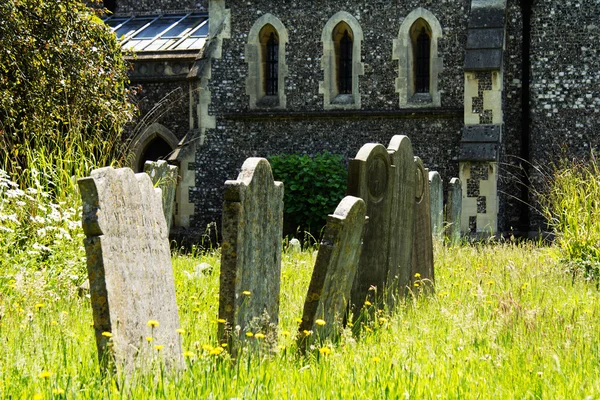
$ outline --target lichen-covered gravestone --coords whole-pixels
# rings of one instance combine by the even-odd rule
[[[164,217],[160,189],[155,189],[148,175],[144,173],[136,174],[129,168],[117,169],[108,167],[95,170],[87,177],[78,181],[83,203],[83,230],[87,237],[84,241],[86,252],[88,274],[96,340],[100,360],[104,368],[121,367],[128,373],[136,367],[148,365],[148,361],[153,357],[162,358],[167,365],[179,364],[181,353],[180,340],[178,336],[179,321],[167,228]],[[147,341],[146,337],[152,337],[152,342]]]
[[[274,181],[270,165],[265,158],[248,158],[244,163],[237,180],[225,182],[222,224],[223,235],[220,283],[219,318],[227,322],[219,324],[219,336],[222,341],[231,344],[234,337],[244,341],[246,332],[259,333],[266,335],[265,341],[272,344],[276,343],[279,306],[283,218],[283,183]]]
[[[431,220],[432,231],[433,235],[436,239],[441,239],[443,232],[443,188],[442,179],[437,171],[430,171],[428,175],[430,198]]]
[[[388,305],[392,305],[397,297],[405,292],[403,288],[410,284],[411,264],[414,223],[415,183],[415,169],[414,156],[411,141],[406,135],[395,135],[391,140],[387,148],[394,169],[394,191],[391,216],[390,217],[390,243],[388,281]]]
[[[414,212],[414,236],[412,258],[412,269],[413,289],[421,290],[425,288],[429,289],[433,289],[434,277],[433,242],[431,224],[430,199],[429,188],[428,171],[424,168],[422,160],[418,157],[414,157],[416,169],[416,186]]]
[[[361,198],[365,201],[369,222],[365,229],[363,247],[351,294],[352,308],[355,318],[366,300],[379,302],[384,296],[389,268],[389,261],[390,217],[392,209],[394,177],[388,153],[385,147],[380,144],[367,143],[359,151],[355,159],[350,160],[349,166],[347,194],[353,196]]]
[[[350,196],[346,196],[339,204],[334,213],[328,216],[327,222],[319,249],[311,280],[305,301],[302,321],[299,328],[299,347],[304,350],[313,339],[322,340],[336,340],[343,328],[343,320],[346,314],[350,299],[350,291],[352,287],[361,251],[361,243],[366,213],[366,206],[362,199]],[[303,332],[313,331],[314,335],[308,335]]]
[[[452,178],[449,183],[448,192],[448,200],[446,209],[447,229],[447,236],[450,243],[456,244],[460,242],[461,232],[461,226],[460,226],[462,207],[462,188],[460,178]]]
[[[164,160],[160,160],[158,161],[146,161],[144,165],[144,170],[150,177],[154,185],[158,187],[162,190],[162,202],[164,214],[167,225],[167,231],[169,232],[172,224],[173,216],[173,211],[178,175],[178,169],[176,166],[170,165]]]

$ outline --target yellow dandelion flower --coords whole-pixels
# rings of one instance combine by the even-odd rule
[[[352,327],[355,325],[351,322],[348,322],[347,325],[348,327]]]
[[[189,351],[187,351],[183,353],[183,356],[187,358],[193,358],[195,356],[193,352]]]
[[[297,318],[294,320],[298,323],[302,323],[302,318]]]
[[[229,345],[226,343],[222,343],[220,346],[224,348],[225,348]]]
[[[421,285],[417,282],[415,282],[414,285],[414,287],[418,287]]]
[[[55,389],[51,392],[56,395],[61,395],[65,393],[64,389],[63,389],[59,387]]]
[[[471,285],[473,282],[471,280],[467,280],[463,283],[466,285]]]
[[[317,319],[315,322],[316,324],[320,326],[324,326],[326,323],[326,321],[322,319]]]
[[[255,335],[251,332],[246,332],[246,336],[248,337],[252,337]]]
[[[154,340],[153,337],[149,336],[146,337],[147,342],[152,342]]]
[[[525,289],[530,285],[528,283],[524,283],[521,288],[524,289]]]
[[[305,336],[309,336],[313,333],[311,329],[310,331],[308,330],[304,330],[303,332]]]
[[[247,290],[243,291],[242,294],[246,296],[250,296],[251,294],[251,292]]]
[[[421,277],[421,274],[419,273],[415,273],[414,277],[418,279],[419,278]]]
[[[382,325],[388,322],[388,320],[386,318],[382,317],[379,318],[379,323]]]
[[[53,320],[52,322],[51,320],[51,325],[56,325],[59,323],[57,321]]]
[[[205,344],[202,346],[203,350],[208,351],[209,351],[209,352],[213,350],[213,346],[209,345],[210,344]]]
[[[194,295],[192,296],[190,296],[190,300],[192,300],[193,301],[198,299],[198,297]]]
[[[161,351],[164,347],[164,345],[155,345],[154,347],[157,351]]]
[[[185,330],[181,328],[180,328],[176,330],[177,333],[182,335],[185,334]]]
[[[217,322],[222,324],[226,323],[226,320],[224,319],[218,319]]]
[[[370,306],[373,304],[369,301],[365,301],[364,304],[366,306]]]
[[[159,323],[157,320],[149,320],[147,323],[147,325],[154,328],[155,327],[159,327],[160,324]]]
[[[328,355],[332,353],[332,349],[328,347],[323,347],[319,349],[319,353],[323,355]]]
[[[256,339],[264,339],[265,337],[265,335],[264,334],[259,332],[260,333],[256,333],[255,336]]]
[[[200,308],[195,308],[191,311],[196,312],[200,312],[203,310]]]
[[[48,378],[52,375],[52,373],[48,371],[42,371],[39,375],[38,374],[39,378],[43,379]]]
[[[42,303],[38,303],[34,306],[36,309],[40,309],[44,307],[45,305]]]
[[[216,356],[221,354],[224,350],[222,347],[215,347],[217,348],[213,348],[210,352],[210,355],[214,355]]]
[[[33,396],[33,400],[42,400],[44,398],[42,394],[40,393],[38,393]]]
[[[106,332],[102,332],[102,336],[109,338],[111,338],[113,336],[111,332],[110,332],[104,331]]]
[[[488,281],[487,284],[490,285],[490,286],[495,284],[495,282],[493,281]]]
[[[380,357],[375,356],[371,359],[373,363],[377,363],[381,361]]]
[[[290,334],[290,331],[286,330],[282,332],[282,336],[286,337],[290,336],[291,332]]]

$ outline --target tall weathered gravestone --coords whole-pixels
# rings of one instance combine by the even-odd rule
[[[236,181],[225,181],[222,227],[223,235],[220,283],[219,318],[225,320],[227,324],[219,324],[219,336],[222,340],[231,342],[233,330],[239,325],[239,338],[243,340],[246,332],[267,334],[267,340],[276,340],[276,329],[278,321],[281,266],[283,215],[283,183],[274,181],[270,165],[265,158],[247,158]]]
[[[362,199],[350,196],[346,196],[339,204],[334,213],[328,216],[323,238],[321,242],[304,306],[302,321],[299,328],[299,346],[304,350],[311,340],[317,338],[321,340],[331,339],[335,340],[341,332],[350,299],[350,293],[360,257],[363,229],[365,225],[366,207]],[[305,330],[317,333],[309,336],[303,334]],[[325,325],[314,324],[317,319],[324,321]]]
[[[153,184],[162,190],[162,202],[164,214],[167,225],[167,232],[169,232],[172,224],[173,216],[173,209],[175,202],[175,197],[178,175],[178,169],[176,166],[170,165],[164,160],[157,161],[146,161],[144,165],[144,170],[150,177]]]
[[[429,188],[430,198],[431,220],[432,231],[433,235],[436,239],[440,239],[442,236],[444,227],[443,224],[443,186],[441,177],[437,171],[430,171],[428,175]]]
[[[350,160],[349,166],[347,194],[361,198],[365,201],[369,222],[365,229],[363,247],[351,294],[352,310],[356,316],[367,299],[371,301],[379,301],[384,294],[389,271],[390,217],[392,210],[394,177],[388,153],[385,147],[380,144],[367,143],[359,151],[355,159]]]
[[[448,200],[446,210],[447,229],[446,233],[448,238],[451,243],[455,244],[460,241],[461,233],[461,225],[462,197],[462,188],[460,178],[452,178],[449,183],[448,192]]]
[[[428,179],[428,171],[424,168],[422,160],[418,157],[414,157],[414,161],[416,168],[416,186],[414,212],[414,236],[412,258],[412,280],[420,286],[433,287],[434,277],[433,242],[431,224],[430,199]]]
[[[411,141],[406,135],[395,135],[391,140],[387,149],[393,166],[394,176],[394,190],[390,220],[390,241],[388,281],[388,304],[393,304],[395,296],[403,292],[402,288],[410,284],[411,264],[414,223],[415,181],[415,169],[414,156]]]
[[[78,181],[83,202],[83,230],[87,237],[84,241],[85,246],[95,333],[99,357],[104,368],[116,361],[117,367],[124,366],[126,372],[130,372],[134,367],[145,365],[152,356],[160,355],[168,365],[178,364],[181,352],[178,334],[179,321],[167,228],[162,207],[161,190],[154,188],[149,176],[145,173],[135,174],[129,168],[115,169],[108,167],[92,171],[91,175]],[[147,342],[146,337],[153,337],[152,343]],[[154,346],[164,346],[159,352]]]

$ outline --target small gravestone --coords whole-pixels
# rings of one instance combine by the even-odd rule
[[[461,226],[460,226],[462,207],[462,188],[460,178],[452,178],[449,183],[448,192],[448,200],[446,210],[447,229],[446,232],[447,237],[450,243],[455,244],[460,243],[461,233]]]
[[[283,219],[283,183],[274,181],[270,165],[265,158],[248,158],[244,163],[237,180],[225,182],[222,224],[223,235],[220,283],[219,318],[225,320],[225,324],[219,324],[219,336],[222,341],[232,344],[233,334],[237,329],[237,339],[244,340],[247,332],[260,333],[266,336],[265,341],[274,344],[276,340],[279,309]]]
[[[411,141],[406,135],[395,135],[391,140],[387,148],[394,169],[394,193],[390,223],[390,243],[388,281],[389,292],[387,301],[389,306],[393,304],[396,296],[404,292],[403,288],[410,284],[412,247],[414,223],[415,181],[415,169],[414,156]]]
[[[339,204],[334,213],[328,216],[327,222],[319,249],[310,284],[305,301],[302,321],[299,328],[299,347],[304,350],[314,338],[321,341],[328,340],[336,340],[343,328],[343,320],[346,314],[350,299],[350,293],[356,272],[361,251],[361,243],[366,213],[366,206],[362,199],[350,196],[346,196]],[[304,331],[313,331],[314,335],[305,335]]]
[[[164,160],[160,160],[158,161],[146,161],[144,165],[144,170],[150,177],[154,185],[162,190],[162,202],[164,214],[167,224],[167,230],[170,231],[173,218],[173,209],[175,202],[175,197],[178,175],[178,169],[176,166],[170,165]]]
[[[437,239],[441,239],[443,232],[443,186],[441,177],[437,171],[430,171],[428,179],[429,181],[430,203],[431,213],[431,224],[433,236]]]
[[[389,261],[390,217],[392,210],[394,177],[388,153],[385,147],[380,144],[367,143],[359,151],[355,159],[350,160],[349,166],[347,194],[364,199],[369,221],[365,229],[363,247],[355,280],[352,288],[351,297],[352,310],[355,318],[367,299],[372,302],[382,299],[385,291],[389,267]]]
[[[135,367],[145,366],[152,357],[162,358],[167,365],[178,364],[181,354],[180,340],[178,336],[179,320],[167,228],[164,217],[160,189],[155,189],[149,176],[145,173],[135,174],[129,168],[115,169],[108,167],[95,170],[87,177],[78,181],[83,203],[82,225],[86,237],[84,241],[87,259],[87,265],[96,340],[100,360],[103,368],[112,368],[113,361],[128,373]],[[152,338],[151,343],[146,337]]]
[[[416,168],[416,186],[414,210],[414,234],[412,258],[412,270],[413,290],[418,289],[417,292],[426,289],[433,288],[434,278],[433,242],[431,224],[430,199],[428,179],[428,171],[424,168],[422,160],[418,157],[414,157],[414,161]]]

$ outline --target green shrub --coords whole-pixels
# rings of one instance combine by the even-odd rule
[[[591,160],[581,161],[562,161],[552,174],[549,191],[541,199],[542,209],[549,225],[556,233],[556,243],[560,252],[560,256],[573,274],[581,274],[588,278],[597,278],[600,259],[600,167],[593,156]]]
[[[275,179],[283,182],[285,186],[284,203],[284,218],[285,234],[294,233],[298,228],[301,232],[306,231],[317,237],[325,223],[327,215],[333,212],[346,193],[347,169],[343,162],[343,156],[325,152],[313,156],[297,154],[282,154],[269,157]]]

